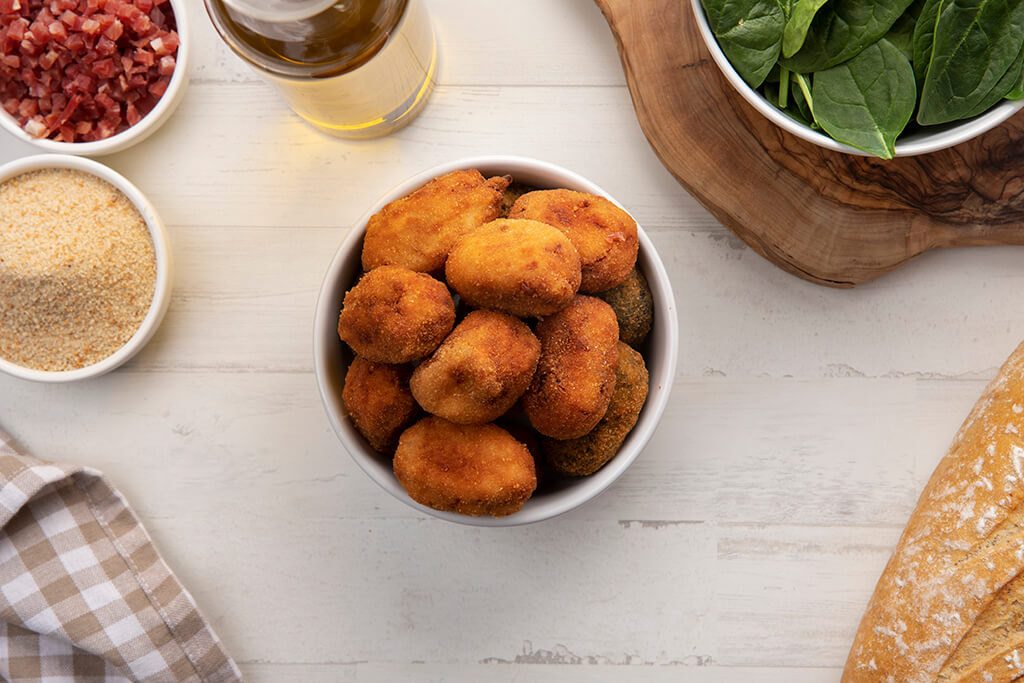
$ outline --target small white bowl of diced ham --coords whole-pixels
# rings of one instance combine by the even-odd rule
[[[170,116],[180,100],[187,82],[189,40],[183,0],[0,0],[0,126],[20,139],[48,152],[95,156],[117,152],[148,137]]]

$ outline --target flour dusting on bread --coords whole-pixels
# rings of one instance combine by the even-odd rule
[[[843,682],[958,683],[1008,682],[1024,675],[1024,524],[1024,438],[1024,343],[1013,354],[986,389],[957,434],[950,449],[929,480],[872,597],[855,638],[842,678]]]

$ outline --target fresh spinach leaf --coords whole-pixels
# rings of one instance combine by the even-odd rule
[[[918,90],[922,90],[931,58],[934,34],[939,12],[945,0],[926,0],[915,25],[913,41],[913,48],[914,52],[912,61]]]
[[[1022,63],[1022,75],[1018,79],[1016,84],[1005,96],[1006,99],[1024,99],[1024,63]],[[1022,61],[1024,61],[1024,54],[1022,54]]]
[[[708,23],[726,57],[744,80],[753,87],[760,86],[776,62],[780,52],[785,20],[784,10],[777,0],[702,0]]]
[[[922,90],[917,119],[923,125],[941,124],[975,115],[1004,97],[1018,83],[1014,68],[1019,61],[1024,40],[1024,0],[947,0],[940,8],[935,26],[931,56]]]
[[[885,159],[892,158],[895,152],[895,141],[912,116],[916,101],[916,89],[911,64],[902,52],[888,40],[881,39],[847,62],[815,74],[812,87],[814,118],[828,134],[835,139]]]
[[[821,71],[851,59],[868,46],[873,44],[885,35],[896,21],[908,8],[913,0],[834,0],[815,15],[801,49],[791,57],[780,59],[782,66],[801,73]]]
[[[796,0],[791,9],[787,14],[787,19],[783,35],[782,51],[783,57],[790,57],[798,51],[803,44],[812,20],[817,12],[828,0]]]
[[[980,100],[973,109],[967,110],[961,118],[969,118],[982,113],[1001,100],[1008,97],[1012,97],[1012,93],[1018,88],[1024,75],[1024,53],[1022,53],[986,97]]]
[[[793,118],[836,139],[885,159],[895,154],[895,140],[908,128],[972,117],[987,110],[1004,97],[1024,99],[1024,0],[702,0],[712,29],[729,60],[748,83],[760,89],[767,100]]]
[[[914,0],[904,13],[899,17],[885,36],[896,47],[913,63],[914,59],[913,42],[916,24],[924,4],[924,0]]]
[[[763,94],[766,100],[772,105],[788,114],[788,106],[781,97],[780,82],[766,82],[763,87]]]

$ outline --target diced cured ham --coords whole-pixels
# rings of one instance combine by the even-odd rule
[[[24,37],[30,23],[24,17],[18,17],[6,26],[8,37],[12,40],[20,42]]]
[[[50,50],[39,57],[38,64],[43,70],[48,70],[56,64],[59,54],[54,50]]]
[[[0,103],[5,112],[14,117],[28,134],[68,142],[101,140],[139,123],[165,94],[177,64],[177,52],[180,44],[173,10],[166,0],[0,0]]]
[[[92,65],[92,72],[97,78],[104,79],[108,79],[117,74],[117,67],[112,58],[97,59]]]
[[[62,44],[66,41],[68,34],[66,26],[62,23],[58,21],[54,21],[48,25],[48,33],[55,38],[57,42]]]
[[[28,120],[24,125],[24,129],[31,135],[38,137],[42,137],[47,128],[41,117],[37,116]]]
[[[113,41],[104,36],[100,36],[95,45],[95,48],[97,55],[106,57],[117,53],[117,44]]]
[[[104,31],[104,35],[109,39],[115,41],[119,39],[123,33],[123,25],[120,20],[115,17]]]

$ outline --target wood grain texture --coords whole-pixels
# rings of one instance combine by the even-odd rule
[[[764,257],[790,273],[820,284],[846,288],[877,278],[931,248],[1024,243],[1024,203],[1018,200],[1024,185],[1024,116],[1018,116],[978,138],[941,152],[886,161],[830,151],[790,135],[767,120],[742,99],[721,74],[700,37],[689,3],[678,0],[596,0],[614,33],[638,118],[654,151],[677,180],[720,221]]]

